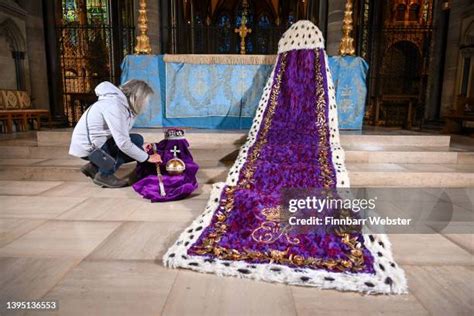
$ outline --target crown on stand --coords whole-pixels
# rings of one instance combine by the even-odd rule
[[[184,139],[184,130],[176,128],[170,128],[165,131],[165,138],[168,139]]]

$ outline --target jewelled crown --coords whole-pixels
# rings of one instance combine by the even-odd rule
[[[168,139],[183,139],[184,137],[184,130],[176,128],[170,128],[165,131],[165,138]]]

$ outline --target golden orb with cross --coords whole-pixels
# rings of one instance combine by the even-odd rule
[[[171,175],[180,175],[185,171],[186,167],[184,161],[178,158],[177,155],[181,151],[177,148],[176,144],[169,152],[173,153],[173,158],[170,159],[166,164],[166,171]]]

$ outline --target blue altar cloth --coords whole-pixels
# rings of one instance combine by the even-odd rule
[[[338,111],[338,122],[341,129],[353,129],[358,130],[362,129],[363,120],[365,112],[365,105],[367,92],[366,79],[368,68],[368,64],[363,58],[351,56],[331,56],[329,59],[329,65],[336,90],[336,99]]]
[[[125,58],[122,64],[122,82],[131,79],[141,79],[147,81],[156,92],[146,111],[138,117],[134,127],[144,127],[173,126],[220,129],[237,129],[250,127],[264,87],[273,65],[239,65],[215,64],[165,63],[162,55],[153,56],[131,55]],[[363,119],[367,89],[365,84],[368,65],[362,58],[349,56],[335,56],[329,58],[329,65],[336,88],[336,98],[338,105],[339,123],[340,129],[361,129]]]
[[[149,84],[154,91],[154,94],[151,98],[149,104],[141,115],[138,116],[135,122],[135,127],[163,127],[163,112],[165,101],[166,92],[165,69],[165,64],[163,60],[163,55],[127,55],[124,59],[121,65],[122,72],[121,77],[121,84],[132,79],[137,79],[145,81]]]

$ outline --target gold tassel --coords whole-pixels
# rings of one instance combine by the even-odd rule
[[[257,65],[267,64],[272,65],[275,63],[277,55],[207,55],[201,54],[197,55],[187,54],[165,54],[164,61],[170,63],[178,63],[201,64],[221,64],[238,65],[242,64]]]

